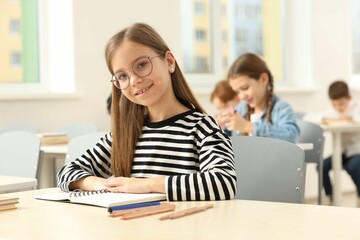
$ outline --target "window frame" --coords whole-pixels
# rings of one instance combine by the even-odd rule
[[[275,85],[277,90],[286,92],[289,91],[293,92],[302,91],[313,91],[316,87],[314,83],[313,59],[307,57],[312,55],[312,48],[313,44],[312,35],[312,20],[311,11],[312,7],[311,0],[293,1],[280,0],[281,6],[281,24],[282,22],[281,40],[282,44],[287,41],[287,47],[283,46],[282,57],[283,73],[282,79],[276,79]],[[197,94],[209,94],[213,89],[213,87],[218,81],[226,78],[226,69],[223,69],[223,57],[212,58],[213,73],[184,73],[189,83]],[[206,37],[213,38],[212,47],[212,56],[223,56],[221,46],[222,46],[223,36],[221,25],[221,19],[223,8],[220,0],[208,0],[213,4],[211,8],[206,10],[211,12],[213,18],[212,23],[212,34]],[[230,56],[229,61],[233,62],[237,56]],[[286,22],[290,22],[294,26],[286,25],[284,18],[288,18]],[[304,46],[305,50],[300,51],[298,47],[300,45]],[[306,21],[302,21],[304,12],[306,12]],[[288,52],[283,49],[292,49]],[[295,58],[293,54],[301,57]],[[302,70],[307,68],[307,72]],[[297,36],[302,35],[301,39]],[[226,9],[228,13],[230,9]],[[301,69],[299,66],[303,66]]]
[[[77,95],[75,86],[74,47],[73,24],[73,4],[71,0],[54,1],[48,0],[37,0],[38,20],[38,41],[39,49],[38,53],[39,59],[39,72],[38,76],[39,80],[36,82],[23,82],[19,83],[5,82],[0,82],[0,100],[35,99],[71,98]],[[58,48],[60,41],[58,37],[61,34],[61,44],[62,48]],[[20,23],[20,28],[24,25]]]

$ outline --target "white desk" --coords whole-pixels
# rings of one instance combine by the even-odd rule
[[[20,177],[10,176],[0,176],[0,193],[10,192],[27,190],[36,189],[37,183],[37,179],[33,178]]]
[[[360,124],[352,124],[347,124],[325,125],[321,125],[324,131],[330,132],[332,135],[332,144],[333,148],[332,167],[334,173],[333,190],[333,204],[337,206],[341,204],[341,178],[342,162],[341,158],[342,152],[342,133],[360,132]]]
[[[122,239],[130,240],[163,239],[188,239],[205,240],[220,239],[242,239],[293,240],[316,239],[337,240],[341,239],[360,240],[360,209],[352,208],[310,205],[264,202],[237,200],[212,202],[214,207],[203,212],[174,220],[158,221],[159,217],[168,213],[139,218],[127,221],[108,217],[105,208],[66,203],[37,200],[33,196],[56,191],[58,189],[42,189],[40,190],[9,194],[8,195],[19,197],[18,209],[0,212],[0,238],[11,239]],[[177,202],[177,210],[204,205],[208,202]]]
[[[66,144],[61,144],[59,145],[42,145],[40,148],[40,150],[47,154],[51,154],[56,155],[65,156],[67,152],[68,145]]]
[[[296,145],[300,147],[305,151],[308,150],[312,150],[314,148],[313,143],[297,143]]]

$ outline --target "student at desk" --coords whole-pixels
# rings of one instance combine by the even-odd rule
[[[90,190],[105,188],[113,192],[144,193],[157,192],[166,194],[169,201],[196,200],[220,200],[231,199],[235,196],[236,188],[236,177],[233,152],[230,140],[212,117],[206,115],[189,88],[173,54],[163,40],[154,29],[145,24],[138,23],[132,25],[113,36],[106,45],[105,54],[107,65],[112,75],[112,133],[107,135],[99,141],[95,147],[86,151],[82,156],[65,166],[58,174],[58,187],[66,191],[77,189]]]
[[[222,122],[222,116],[221,118],[222,113],[229,111],[234,111],[235,106],[239,104],[240,100],[236,92],[233,91],[227,80],[222,80],[217,83],[212,93],[211,92],[210,100],[213,105],[217,108],[218,113],[214,116],[217,121],[223,129],[225,133],[226,133],[230,136],[232,135],[231,131],[227,130],[225,126],[225,122]]]
[[[295,143],[299,137],[300,131],[293,113],[291,106],[273,93],[274,87],[274,82],[273,77],[266,63],[258,56],[252,53],[247,53],[242,55],[233,63],[228,72],[228,80],[231,87],[238,95],[242,102],[236,107],[234,111],[223,114],[223,120],[226,124],[227,129],[239,134],[246,135],[258,136],[275,138]]]
[[[329,86],[328,95],[331,102],[332,108],[319,116],[318,123],[321,119],[324,124],[334,124],[348,122],[360,122],[360,103],[352,99],[346,82],[340,80],[334,82]],[[358,199],[357,202],[357,206],[360,207],[360,133],[342,133],[343,145],[342,164],[344,168],[348,173],[350,175],[356,186]],[[330,156],[324,160],[323,167],[323,182],[326,195],[331,201],[332,189],[332,185],[330,180],[329,173],[332,168],[332,157]]]

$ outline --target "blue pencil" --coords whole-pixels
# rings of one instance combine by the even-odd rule
[[[133,204],[123,205],[108,207],[108,212],[111,213],[114,211],[123,210],[138,208],[150,206],[160,205],[160,202],[147,202],[145,203],[137,203]]]

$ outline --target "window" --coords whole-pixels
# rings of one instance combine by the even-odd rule
[[[311,85],[312,78],[312,64],[308,57],[311,53],[311,0],[296,1],[274,0],[206,0],[200,1],[208,11],[203,15],[191,13],[191,7],[200,0],[182,0],[182,41],[184,52],[182,59],[184,72],[192,87],[200,89],[210,89],[218,81],[224,78],[228,69],[233,61],[240,55],[246,52],[253,52],[263,57],[271,70],[277,85],[290,86],[300,85],[305,86]],[[300,51],[294,47],[300,45],[305,48]],[[301,14],[306,14],[306,19]],[[201,62],[203,67],[200,68]],[[306,73],[303,69],[307,69]]]
[[[195,2],[195,14],[200,16],[205,15],[205,4],[201,2]]]
[[[196,57],[195,67],[193,71],[197,73],[201,73],[208,72],[209,68],[207,61],[207,58],[205,57]]]
[[[352,12],[352,45],[352,76],[350,80],[350,85],[356,89],[360,89],[360,44],[359,46],[360,40],[360,2],[357,0],[352,0],[351,5],[352,3],[352,8],[351,6]]]
[[[10,58],[11,66],[13,69],[17,69],[21,68],[21,54],[18,52],[12,52],[11,55],[11,60]]]
[[[0,14],[0,96],[7,98],[14,97],[38,94],[63,93],[73,93],[75,89],[74,74],[74,70],[72,24],[72,0],[55,1],[45,0],[28,0],[24,1],[10,0],[0,0],[1,5]]]
[[[6,0],[8,1],[3,1],[0,16],[1,19],[0,24],[8,23],[8,27],[4,25],[0,26],[1,36],[0,42],[4,43],[0,46],[0,68],[2,69],[0,77],[1,90],[8,92],[7,86],[16,83],[39,82],[38,51],[38,37],[36,29],[37,15],[37,2],[34,0],[19,2]],[[19,84],[14,85],[19,88]]]
[[[195,33],[196,39],[196,41],[199,42],[205,42],[206,40],[206,31],[204,30],[196,30],[196,35]]]
[[[20,23],[19,19],[10,19],[10,34],[14,34],[15,35],[20,34]]]

